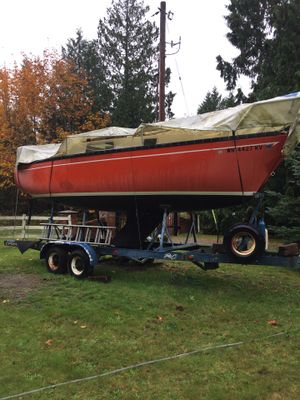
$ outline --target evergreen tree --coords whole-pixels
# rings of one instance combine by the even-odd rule
[[[106,111],[112,108],[112,94],[105,79],[104,68],[102,64],[97,40],[93,40],[89,41],[84,38],[81,30],[77,30],[75,38],[70,38],[67,42],[66,46],[62,48],[62,55],[63,59],[70,61],[74,64],[75,72],[85,76],[87,81],[86,90],[86,94],[92,101],[92,109],[93,113]]]
[[[222,97],[219,93],[216,87],[213,87],[212,91],[207,92],[206,96],[202,102],[199,106],[197,112],[197,114],[201,114],[214,111],[219,110],[221,105]]]
[[[172,119],[174,117],[174,113],[172,111],[172,106],[174,98],[176,94],[171,91],[169,91],[165,96],[165,112],[166,116],[168,119]],[[168,68],[166,68],[165,83],[165,84],[167,87],[170,82],[171,78],[171,70],[168,66]],[[156,114],[158,114],[158,104],[156,107]]]
[[[217,58],[217,68],[226,82],[228,90],[233,90],[236,86],[238,78],[242,75],[248,76],[251,80],[252,90],[251,100],[263,99],[299,90],[300,60],[300,13],[299,0],[231,0],[227,7],[229,14],[225,17],[230,31],[226,36],[231,44],[240,50],[240,54],[234,58],[232,62],[224,61],[220,54]]]
[[[111,109],[113,124],[132,127],[136,127],[142,122],[151,122],[155,119],[157,99],[157,46],[158,30],[155,24],[146,19],[146,15],[150,8],[140,0],[112,0],[112,6],[107,9],[107,16],[99,21],[98,32],[99,54],[104,70],[105,80],[108,85],[112,100]]]
[[[300,245],[300,163],[300,152],[299,149],[292,153],[286,161],[285,165],[284,178],[282,181],[282,187],[276,191],[270,191],[268,192],[272,206],[270,208],[268,213],[270,220],[271,229],[276,233],[288,240],[298,241]]]
[[[197,114],[200,114],[213,111],[234,107],[244,102],[246,102],[246,98],[240,89],[237,90],[237,94],[235,96],[231,91],[227,97],[223,97],[218,91],[216,87],[214,87],[211,92],[208,91],[202,103],[198,106]]]
[[[251,80],[252,93],[248,97],[249,101],[264,99],[300,90],[300,13],[299,0],[231,0],[227,7],[229,14],[225,17],[230,31],[227,35],[228,40],[241,52],[230,62],[224,61],[220,55],[217,58],[217,67],[227,85],[228,91],[236,88],[238,79],[241,75],[248,76]],[[295,151],[285,162],[285,169],[280,168],[275,177],[268,182],[267,189],[271,189],[269,203],[271,222],[276,226],[274,230],[287,236],[292,233],[300,242],[300,205],[299,190],[300,180],[299,167],[300,151],[299,146]]]

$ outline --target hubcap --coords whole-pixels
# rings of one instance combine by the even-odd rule
[[[247,257],[249,256],[255,251],[256,247],[256,240],[254,236],[249,232],[243,231],[237,233],[232,237],[231,242],[231,248],[234,254],[235,254],[240,257]]]
[[[59,267],[59,255],[58,257],[57,253],[51,253],[48,259],[48,263],[49,267],[52,271],[56,271]]]
[[[81,257],[77,256],[74,256],[71,261],[71,265],[70,266],[72,271],[74,275],[79,276],[83,273],[85,268],[84,265],[83,261],[82,261]]]

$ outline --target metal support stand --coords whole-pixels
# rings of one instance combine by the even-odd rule
[[[87,219],[87,214],[88,214],[87,210],[85,210],[83,211],[82,220],[82,225],[86,225]],[[84,229],[81,229],[80,235],[78,239],[77,240],[79,239],[80,241],[84,241]]]
[[[165,208],[164,211],[162,225],[160,236],[160,241],[159,239],[160,244],[158,250],[160,251],[164,249],[164,239],[167,238],[169,244],[170,242],[173,246],[173,244],[170,233],[169,233],[167,221],[168,219],[168,215],[169,213],[167,208]]]
[[[197,222],[196,215],[193,211],[193,213],[190,213],[191,221],[191,225],[189,231],[185,240],[185,244],[187,244],[189,239],[190,235],[194,235],[193,236],[194,243],[197,243],[197,239],[196,235],[197,231]]]
[[[257,193],[255,197],[259,200],[258,201],[257,205],[253,211],[251,215],[249,220],[249,224],[253,225],[257,225],[258,221],[258,217],[260,212],[261,212],[262,208],[262,206],[264,198],[264,194],[262,193]]]
[[[50,215],[49,221],[49,225],[47,233],[47,237],[50,238],[52,233],[52,228],[51,224],[55,223],[54,222],[54,218],[55,206],[54,201],[52,201]]]

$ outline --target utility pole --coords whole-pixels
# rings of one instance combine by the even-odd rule
[[[166,2],[161,0],[160,7],[160,34],[159,57],[159,121],[165,121],[165,64],[166,42]]]
[[[161,0],[160,7],[160,35],[159,58],[159,121],[165,121],[165,68],[166,46],[166,2]],[[177,212],[173,212],[173,223],[174,235],[177,236],[178,232],[178,216]]]

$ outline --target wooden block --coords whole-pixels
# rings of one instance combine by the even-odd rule
[[[279,256],[287,257],[290,256],[298,256],[300,253],[299,249],[299,245],[296,243],[290,243],[290,244],[279,246],[278,253]]]

